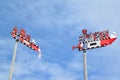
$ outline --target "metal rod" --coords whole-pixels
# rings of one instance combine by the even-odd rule
[[[83,60],[84,72],[84,80],[88,80],[87,73],[87,63],[86,54],[86,50],[83,50]]]
[[[12,77],[14,69],[14,64],[16,56],[17,47],[18,43],[18,41],[16,40],[14,48],[14,53],[13,54],[12,61],[10,69],[9,77],[8,80],[12,80]]]

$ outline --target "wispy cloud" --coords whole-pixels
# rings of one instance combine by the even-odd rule
[[[0,24],[1,28],[0,31],[0,35],[3,37],[0,37],[0,72],[0,79],[2,80],[6,80],[8,75],[13,51],[14,43],[13,39],[11,38],[10,37],[9,33],[12,30],[13,26],[17,25],[19,29],[24,28],[31,37],[35,39],[38,44],[41,47],[43,55],[43,59],[39,60],[37,57],[37,52],[35,52],[26,47],[21,44],[19,44],[17,52],[17,56],[15,64],[15,68],[14,73],[13,80],[67,80],[65,79],[74,80],[83,79],[82,56],[82,52],[77,52],[79,51],[72,52],[71,47],[73,45],[78,43],[77,38],[81,32],[82,29],[84,28],[88,29],[88,32],[101,31],[107,29],[111,30],[110,31],[110,32],[115,31],[119,34],[119,28],[120,22],[119,24],[120,19],[119,0],[100,0],[102,1],[94,0],[90,1],[86,0],[50,0],[38,0],[34,1],[24,0],[17,1],[14,0],[10,1],[1,1],[0,4]],[[118,66],[120,65],[119,63],[120,59],[119,54],[119,37],[118,40],[110,46],[102,49],[91,50],[87,52],[88,62],[88,71],[89,79],[92,80],[103,80],[101,79],[108,80],[118,80],[120,71]],[[114,75],[111,74],[114,73]]]

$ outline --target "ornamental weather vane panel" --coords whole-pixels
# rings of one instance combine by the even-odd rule
[[[41,57],[41,51],[39,47],[36,43],[35,40],[31,39],[31,36],[26,34],[26,31],[24,29],[20,29],[20,31],[19,33],[17,27],[14,27],[11,33],[11,35],[15,40],[20,42],[28,47],[33,50],[37,51],[39,53],[39,57]]]
[[[73,49],[78,48],[79,51],[86,49],[86,50],[93,49],[97,48],[104,47],[111,44],[115,41],[117,37],[115,32],[114,32],[110,35],[109,36],[109,31],[108,30],[99,32],[96,32],[92,33],[92,32],[89,34],[87,34],[87,30],[85,29],[83,30],[82,31],[83,35],[80,35],[79,38],[79,42],[77,46],[73,46],[72,49],[75,50]],[[84,44],[86,45],[83,45]]]

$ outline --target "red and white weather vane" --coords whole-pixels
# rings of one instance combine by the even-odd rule
[[[14,27],[11,33],[11,35],[15,40],[16,41],[15,44],[13,56],[11,66],[8,80],[12,80],[12,76],[14,68],[14,64],[16,56],[16,53],[18,42],[20,42],[33,50],[37,51],[38,53],[38,57],[41,58],[42,54],[41,56],[41,52],[40,48],[33,39],[31,39],[30,35],[27,35],[24,29],[21,29],[19,32],[17,28],[18,27]]]
[[[111,44],[116,40],[117,36],[115,32],[113,32],[109,37],[109,31],[108,30],[99,32],[95,32],[93,33],[87,34],[87,30],[85,29],[83,30],[82,31],[83,35],[79,36],[79,42],[77,46],[73,46],[72,49],[75,50],[73,49],[78,48],[79,51],[81,51],[85,49],[86,50],[93,49],[97,48],[104,47]]]
[[[38,52],[39,53],[39,57],[41,57],[41,52],[40,48],[32,38],[31,40],[31,36],[26,34],[25,30],[23,29],[19,30],[21,31],[19,33],[17,27],[14,27],[12,33],[11,31],[11,35],[15,40],[20,42],[30,48]]]
[[[108,30],[99,32],[90,33],[88,34],[86,29],[83,29],[82,31],[83,35],[80,35],[79,38],[79,42],[77,46],[73,46],[72,49],[74,50],[76,47],[79,51],[83,51],[83,59],[84,73],[84,80],[88,80],[87,73],[87,69],[86,54],[86,50],[94,49],[103,47],[107,46],[111,44],[116,40],[117,36],[115,32],[114,32],[110,35],[109,36],[109,31]]]

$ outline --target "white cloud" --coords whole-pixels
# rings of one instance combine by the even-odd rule
[[[15,65],[15,72],[14,79],[17,80],[22,76],[24,79],[21,80],[49,80],[47,79],[54,80],[67,80],[65,79],[74,80],[83,79],[82,58],[81,51],[80,55],[73,56],[78,52],[74,52],[76,53],[72,55],[68,47],[71,47],[72,41],[76,41],[76,43],[78,38],[77,38],[83,28],[87,28],[90,32],[95,31],[100,31],[105,29],[109,29],[111,32],[115,30],[118,34],[119,32],[119,24],[120,26],[119,19],[120,15],[118,14],[120,13],[119,8],[119,4],[120,2],[117,0],[100,0],[102,1],[94,0],[90,1],[86,0],[50,0],[52,1],[46,0],[42,0],[32,1],[26,0],[23,0],[19,1],[15,1],[7,2],[3,5],[1,5],[1,11],[0,15],[1,17],[0,22],[2,22],[2,25],[9,24],[11,25],[5,25],[7,26],[14,25],[18,25],[19,28],[24,27],[28,34],[30,30],[30,34],[34,35],[32,37],[36,36],[35,39],[37,38],[37,42],[42,46],[40,46],[43,50],[43,54],[49,58],[47,62],[46,59],[40,60],[38,60],[37,53],[33,54],[33,52],[25,47],[26,46],[19,45],[18,52]],[[119,38],[115,43],[110,46],[106,48],[93,50],[87,52],[88,54],[88,73],[90,80],[103,80],[101,79],[108,80],[113,80],[113,78],[117,80],[119,77],[119,72],[120,74],[119,67],[119,49]],[[7,64],[11,61],[6,60],[11,58],[10,57],[12,51],[13,53],[13,47],[14,42],[10,39],[6,38],[8,39],[2,40],[0,40],[1,45],[4,45],[1,49],[0,53],[2,53],[1,56],[8,57],[10,58],[5,59],[5,57],[3,62],[2,63],[3,57],[0,57],[0,63],[1,61],[3,66],[1,66],[0,71],[5,70],[4,72],[0,73],[0,79],[5,80],[7,80],[6,76],[8,75],[8,69],[10,65]],[[73,57],[66,57],[66,61],[61,64],[64,58],[59,59],[59,57],[64,56],[68,56],[68,55]],[[116,75],[112,75],[113,72]],[[8,43],[5,42],[8,41]],[[35,32],[32,31],[34,30]],[[9,42],[9,47],[8,45]]]
[[[33,54],[28,54],[28,52],[24,51],[26,52],[21,52],[18,54],[16,54],[20,56],[17,56],[15,63],[15,67],[13,77],[13,79],[17,79],[17,80],[21,79],[25,80],[34,79],[39,80],[41,78],[42,80],[46,80],[46,78],[44,78],[45,77],[48,75],[49,75],[47,78],[47,79],[51,80],[65,80],[67,79],[72,80],[76,80],[80,78],[79,76],[81,76],[82,78],[82,76],[81,72],[79,72],[76,70],[79,70],[78,67],[80,67],[80,70],[81,71],[82,64],[81,66],[81,64],[79,65],[73,64],[75,63],[79,62],[78,61],[77,62],[75,58],[79,58],[77,56],[73,59],[71,63],[70,61],[70,64],[66,64],[66,62],[63,67],[62,65],[58,63],[54,63],[47,61],[37,59],[36,56],[31,55]],[[76,71],[77,71],[77,73],[76,75]],[[4,71],[7,72],[9,71]],[[44,76],[39,76],[42,75]],[[65,66],[67,67],[64,67]]]

